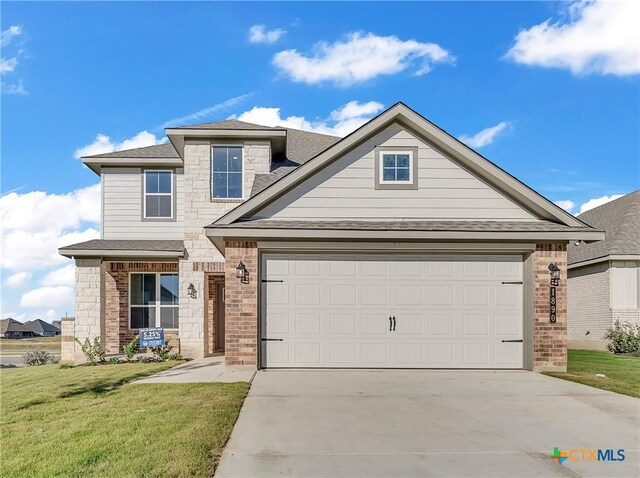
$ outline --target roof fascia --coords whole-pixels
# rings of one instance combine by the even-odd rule
[[[120,257],[161,258],[165,258],[169,257],[174,258],[182,258],[185,252],[171,251],[160,251],[138,250],[66,250],[62,248],[57,251],[62,256],[70,258],[103,257]]]
[[[596,258],[578,262],[574,263],[568,264],[567,269],[574,269],[591,265],[604,262],[613,261],[640,261],[640,255],[635,254],[628,255],[624,255],[617,254],[613,255],[609,255],[603,256]]]
[[[82,162],[99,176],[101,173],[101,168],[111,166],[115,167],[122,166],[130,166],[149,167],[147,166],[179,167],[183,166],[183,162],[181,158],[126,158],[121,157],[117,158],[82,158]]]

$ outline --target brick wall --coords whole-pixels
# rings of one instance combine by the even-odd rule
[[[567,261],[566,244],[537,244],[533,260],[534,288],[533,303],[534,307],[533,322],[533,363],[535,371],[566,371],[567,361]],[[556,288],[557,300],[557,320],[555,324],[550,323],[549,316],[550,273],[548,267],[550,263],[556,263],[561,271],[561,278],[559,284]]]
[[[110,262],[105,264],[104,281],[104,303],[105,330],[103,343],[107,354],[122,354],[122,346],[130,342],[137,333],[137,331],[129,329],[129,272],[155,272],[178,273],[178,262]],[[179,351],[178,331],[166,331],[166,338],[170,338],[175,352]]]
[[[258,319],[257,298],[259,281],[258,272],[258,252],[256,242],[227,242],[225,247],[226,267],[225,288],[226,292],[225,303],[225,361],[227,365],[257,365],[257,331]],[[242,283],[236,277],[236,267],[240,260],[244,262],[248,272],[248,283]]]
[[[605,332],[612,324],[610,304],[610,269],[608,261],[575,269],[568,270],[568,341],[589,341],[604,347],[607,341],[602,338]]]

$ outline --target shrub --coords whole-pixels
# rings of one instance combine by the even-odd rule
[[[621,354],[635,354],[640,353],[640,323],[636,324],[632,324],[627,322],[622,323],[618,320],[617,320],[612,328],[608,329],[604,337],[610,341],[607,347],[610,352]]]
[[[164,345],[155,347],[151,347],[151,350],[154,357],[163,361],[169,360],[173,346],[170,345],[170,339],[167,339]]]
[[[104,361],[104,352],[101,347],[100,337],[94,337],[93,342],[87,337],[83,343],[77,338],[75,339],[77,343],[81,346],[81,350],[90,365],[94,365],[100,362]]]
[[[178,353],[173,353],[169,355],[168,360],[182,360],[182,356]]]
[[[108,363],[112,365],[116,365],[121,363],[121,361],[119,357],[111,357],[108,362]]]
[[[133,359],[138,350],[138,344],[139,336],[137,335],[133,337],[133,338],[129,343],[123,346],[123,351],[125,355],[127,361],[131,362]]]
[[[34,366],[51,364],[55,364],[59,362],[59,358],[48,352],[48,351],[38,349],[36,350],[29,350],[23,354],[23,360],[27,366]]]
[[[72,364],[68,362],[64,362],[62,363],[61,363],[59,368],[62,369],[68,369],[73,368],[73,364]]]

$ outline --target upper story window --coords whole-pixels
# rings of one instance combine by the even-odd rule
[[[417,148],[391,148],[381,147],[376,149],[376,189],[417,189]]]
[[[144,173],[144,218],[149,219],[172,219],[174,209],[173,205],[174,201],[173,184],[173,175],[172,171],[146,170]]]
[[[217,199],[225,199],[229,198],[238,199],[243,199],[243,151],[241,146],[212,146],[212,198]]]

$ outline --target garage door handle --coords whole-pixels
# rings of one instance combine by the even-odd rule
[[[283,339],[281,338],[261,338],[261,341],[283,341]]]
[[[523,283],[523,281],[505,281],[501,282],[503,285],[506,284],[517,284],[522,285]]]
[[[392,318],[393,317],[389,316],[389,331],[392,331]]]
[[[393,331],[397,330],[396,329],[396,318],[397,317],[393,316]]]
[[[523,341],[523,339],[518,339],[516,340],[503,340],[500,342],[507,343],[522,343]]]

